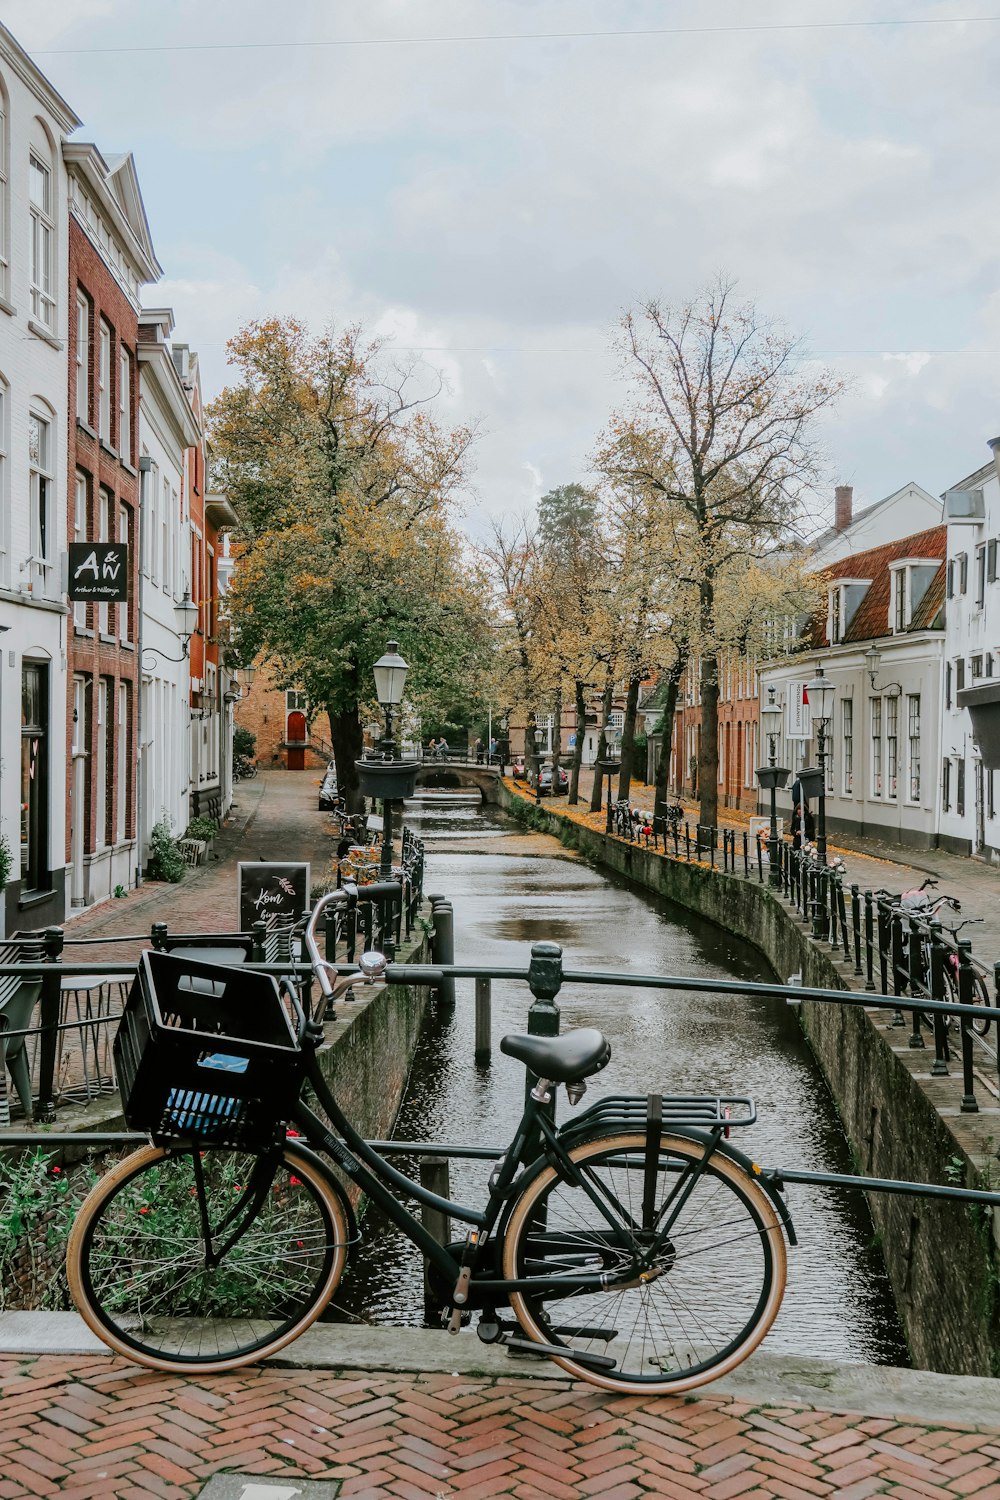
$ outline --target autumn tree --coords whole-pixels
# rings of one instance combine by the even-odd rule
[[[818,455],[814,437],[815,418],[835,400],[840,388],[828,372],[813,373],[799,364],[800,347],[780,326],[761,317],[752,303],[737,303],[731,285],[720,281],[692,301],[675,306],[652,300],[622,318],[617,343],[632,390],[625,410],[614,419],[604,446],[607,466],[619,478],[655,492],[670,508],[680,556],[680,577],[693,590],[693,614],[700,668],[702,723],[699,775],[701,824],[716,826],[718,809],[718,719],[720,646],[715,622],[720,576],[738,560],[760,559],[773,549],[799,514],[803,489],[818,478]]]
[[[247,661],[263,653],[275,664],[281,684],[302,686],[312,707],[326,709],[341,791],[352,809],[360,803],[355,763],[363,748],[362,724],[375,707],[371,667],[392,635],[412,665],[406,693],[418,709],[441,710],[489,653],[489,634],[476,567],[448,517],[466,478],[472,431],[441,426],[431,413],[435,389],[421,391],[415,371],[391,364],[383,348],[356,327],[313,335],[294,319],[274,319],[246,325],[227,346],[238,380],[224,390],[208,411],[215,483],[229,495],[240,515],[239,561],[230,595],[237,655]]]

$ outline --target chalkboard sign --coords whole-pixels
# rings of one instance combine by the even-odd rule
[[[310,863],[280,863],[260,861],[238,863],[239,926],[241,931],[250,931],[255,922],[263,920],[270,925],[290,925],[304,913],[309,904],[310,882]]]

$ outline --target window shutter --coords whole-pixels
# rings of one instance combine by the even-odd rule
[[[989,541],[987,547],[987,577],[989,582],[994,582],[997,578],[997,539],[994,538]]]

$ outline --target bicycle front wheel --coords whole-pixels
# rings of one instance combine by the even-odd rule
[[[350,1228],[342,1205],[310,1158],[288,1146],[269,1158],[233,1150],[143,1147],[105,1174],[81,1205],[67,1243],[67,1276],[76,1306],[91,1329],[115,1351],[153,1369],[223,1371],[254,1361],[287,1345],[315,1320],[334,1294],[346,1261]]]
[[[785,1241],[775,1207],[764,1191],[737,1163],[717,1153],[699,1177],[694,1173],[704,1151],[696,1141],[665,1135],[651,1161],[643,1134],[625,1134],[584,1143],[569,1153],[581,1177],[574,1183],[551,1167],[543,1169],[514,1204],[503,1242],[503,1276],[544,1281],[544,1288],[511,1292],[509,1301],[530,1339],[567,1350],[553,1360],[570,1374],[609,1390],[640,1390],[652,1394],[680,1393],[719,1377],[738,1365],[762,1340],[778,1314],[786,1279]],[[588,1275],[605,1277],[604,1288],[559,1287],[560,1280]],[[613,1370],[589,1364],[579,1354],[615,1360]]]

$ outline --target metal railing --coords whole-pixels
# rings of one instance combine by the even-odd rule
[[[248,931],[214,933],[177,931],[164,922],[154,922],[148,933],[76,938],[55,926],[37,934],[14,937],[0,945],[0,1129],[30,1112],[41,1122],[55,1121],[58,1108],[85,1104],[116,1091],[111,1043],[135,974],[138,952],[147,947],[166,952],[184,948],[232,950],[232,961],[279,976],[294,971],[305,984],[310,976],[309,966],[299,962],[292,943],[293,926],[279,920],[255,922]],[[391,954],[414,933],[423,899],[425,860],[422,842],[404,829],[401,863],[392,870],[401,895],[331,912],[325,932],[325,954],[330,961],[349,964],[368,947]],[[29,988],[38,994],[21,1019],[14,1003]],[[100,958],[111,947],[114,957]]]

